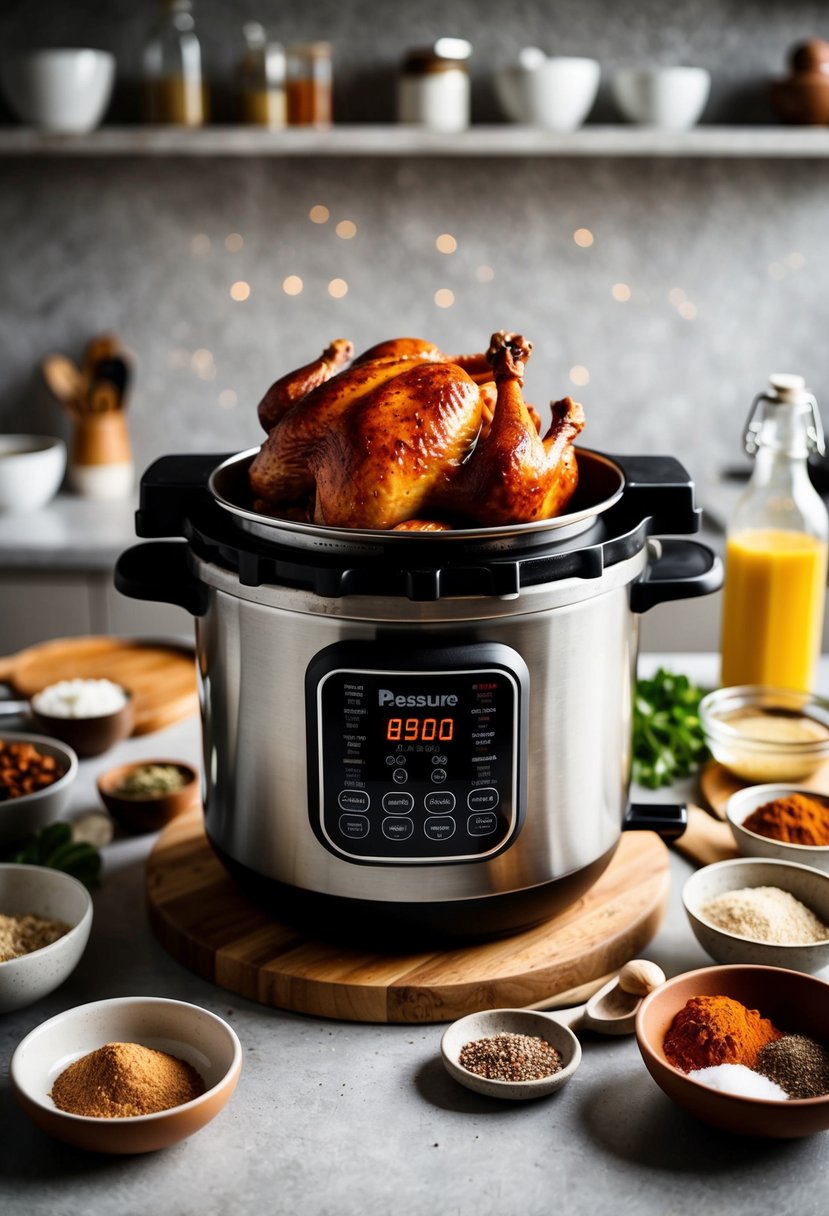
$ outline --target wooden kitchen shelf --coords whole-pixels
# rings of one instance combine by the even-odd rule
[[[829,129],[800,127],[700,126],[688,132],[675,133],[624,125],[586,126],[573,133],[560,134],[529,127],[505,124],[473,126],[461,134],[441,134],[398,125],[336,126],[328,130],[295,129],[273,132],[250,127],[210,126],[194,130],[171,127],[104,127],[85,135],[69,136],[45,133],[31,128],[10,126],[0,129],[0,156],[200,157],[221,156],[263,157],[330,156],[580,157],[829,158]]]

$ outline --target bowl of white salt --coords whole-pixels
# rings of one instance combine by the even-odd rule
[[[90,679],[75,678],[60,681],[43,689],[32,697],[30,705],[32,717],[39,730],[71,746],[80,757],[87,757],[100,755],[131,734],[134,724],[134,701],[130,691],[107,679]]]
[[[684,907],[694,934],[707,953],[719,963],[729,964],[741,963],[783,967],[813,975],[829,965],[829,875],[808,866],[771,859],[763,860],[742,857],[712,864],[699,870],[688,879],[682,893]]]

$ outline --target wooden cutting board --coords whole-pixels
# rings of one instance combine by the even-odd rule
[[[58,639],[37,645],[0,660],[0,682],[8,683],[20,696],[29,698],[45,687],[60,680],[75,678],[108,678],[132,692],[135,700],[135,721],[134,734],[139,735],[162,729],[198,711],[198,703],[194,655],[186,648],[152,642],[147,643],[104,636],[88,636]]]
[[[242,894],[217,859],[205,837],[200,809],[175,819],[162,831],[147,864],[147,891],[150,922],[161,943],[179,962],[220,987],[264,1004],[296,1012],[350,1021],[411,1024],[447,1021],[487,1007],[525,1007],[618,969],[626,961],[639,955],[657,931],[666,910],[669,887],[669,858],[662,840],[648,832],[625,833],[607,871],[583,898],[561,915],[529,931],[504,940],[441,950],[392,955],[327,943],[271,918]]]
[[[700,788],[704,798],[715,814],[720,818],[725,818],[725,805],[733,794],[755,783],[744,781],[734,775],[718,762],[712,760],[705,765],[700,774]],[[793,784],[801,785],[809,788],[816,792],[829,795],[829,763],[823,765],[807,779]]]

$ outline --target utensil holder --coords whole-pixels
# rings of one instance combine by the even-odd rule
[[[107,499],[124,497],[132,491],[134,483],[134,467],[130,441],[125,418],[121,410],[111,410],[101,414],[77,418],[70,448],[70,484],[79,495],[92,498]]]

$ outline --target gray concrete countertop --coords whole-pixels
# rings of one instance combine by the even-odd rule
[[[111,570],[118,555],[135,541],[134,513],[137,505],[137,497],[114,500],[95,500],[69,494],[61,494],[39,511],[25,514],[0,513],[0,569],[38,572]]]
[[[144,862],[155,837],[119,838],[106,849],[104,881],[94,895],[95,917],[90,943],[78,969],[62,988],[34,1006],[0,1017],[0,1129],[0,1209],[9,1216],[139,1216],[217,1216],[245,1212],[289,1212],[301,1216],[385,1216],[394,1209],[408,1216],[519,1216],[598,1216],[665,1216],[682,1213],[824,1216],[829,1137],[766,1142],[730,1137],[699,1124],[674,1107],[645,1072],[634,1039],[602,1040],[585,1036],[583,1065],[561,1093],[533,1104],[498,1103],[459,1088],[445,1073],[438,1054],[442,1026],[393,1026],[344,1023],[294,1015],[251,1003],[202,981],[171,959],[149,933],[144,905]],[[10,1055],[23,1036],[54,1013],[88,1001],[127,994],[163,995],[197,1003],[227,1019],[239,1033],[246,1058],[234,1099],[211,1125],[173,1149],[142,1157],[111,1158],[82,1154],[44,1136],[16,1108],[5,1073]],[[123,760],[163,755],[198,761],[198,724],[192,719],[155,736],[128,741],[103,758],[82,762],[72,811],[94,807],[96,773]],[[690,866],[673,854],[670,908],[663,926],[646,953],[672,974],[709,963],[686,924],[679,895]],[[716,668],[712,656],[670,656],[670,665],[709,682]],[[648,656],[648,669],[667,656]]]

